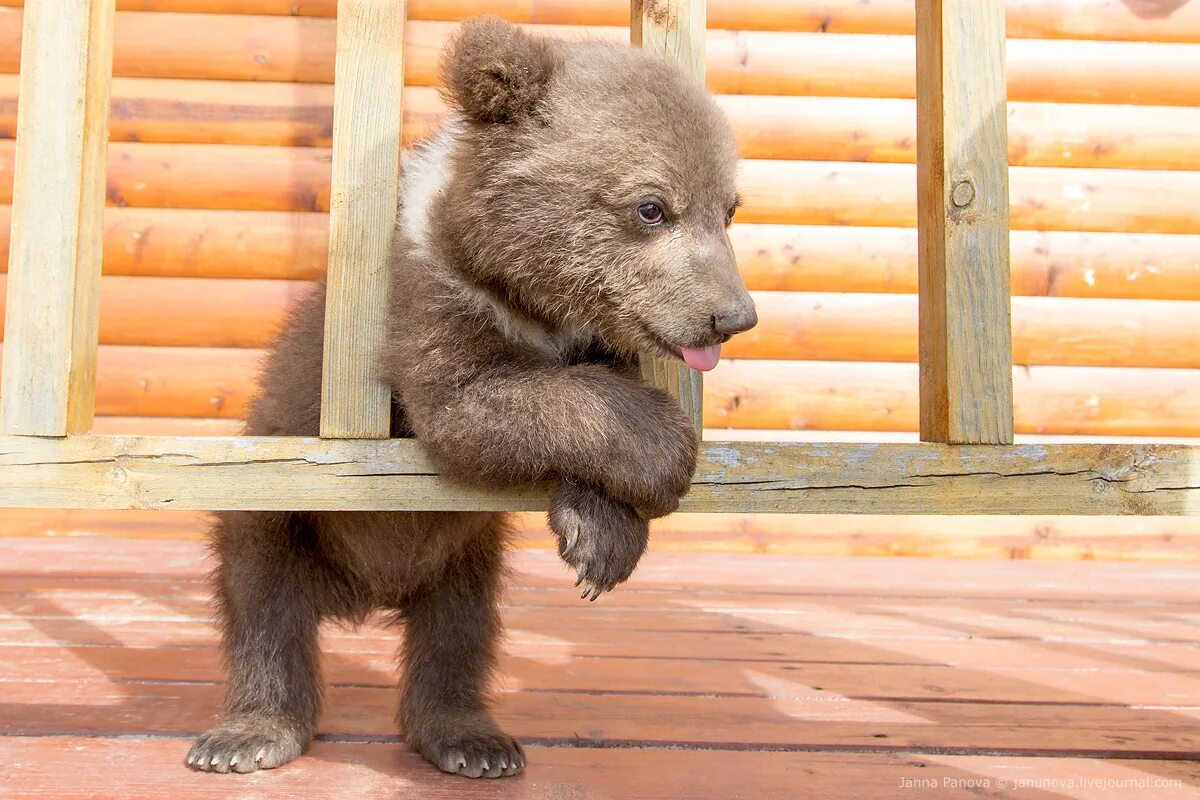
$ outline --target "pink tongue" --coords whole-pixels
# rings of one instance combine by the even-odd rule
[[[701,348],[683,348],[681,352],[685,363],[693,369],[701,371],[708,371],[716,367],[720,359],[721,344]]]

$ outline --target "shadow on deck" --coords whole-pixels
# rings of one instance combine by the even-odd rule
[[[181,764],[191,738],[210,724],[222,693],[215,632],[208,618],[204,546],[192,540],[105,538],[54,539],[0,538],[0,798],[370,797],[587,799],[598,798],[778,798],[1009,797],[1017,798],[1200,797],[1200,569],[1197,565],[849,559],[651,553],[633,581],[594,604],[578,601],[564,567],[545,551],[519,551],[506,617],[509,631],[496,714],[525,743],[531,767],[519,778],[483,783],[445,776],[406,751],[393,725],[395,631],[327,629],[323,642],[329,698],[318,741],[303,758],[278,770],[247,776],[195,775]]]

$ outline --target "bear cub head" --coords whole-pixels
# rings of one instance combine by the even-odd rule
[[[676,65],[627,46],[595,42],[567,42],[533,36],[500,19],[486,18],[466,23],[444,53],[442,68],[451,113],[439,136],[427,144],[407,169],[402,226],[415,246],[434,254],[513,313],[560,335],[587,333],[621,354],[649,350],[682,359],[695,369],[708,370],[718,363],[721,343],[758,322],[754,305],[739,276],[727,230],[740,201],[735,187],[736,145],[727,120],[703,87]]]

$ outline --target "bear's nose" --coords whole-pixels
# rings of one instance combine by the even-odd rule
[[[755,307],[751,303],[717,313],[713,317],[713,326],[717,333],[731,335],[743,332],[755,327],[758,321]]]

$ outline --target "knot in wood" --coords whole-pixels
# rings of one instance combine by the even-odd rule
[[[961,209],[967,207],[973,203],[976,193],[973,183],[969,180],[965,180],[955,183],[952,189],[951,199],[954,206]]]

